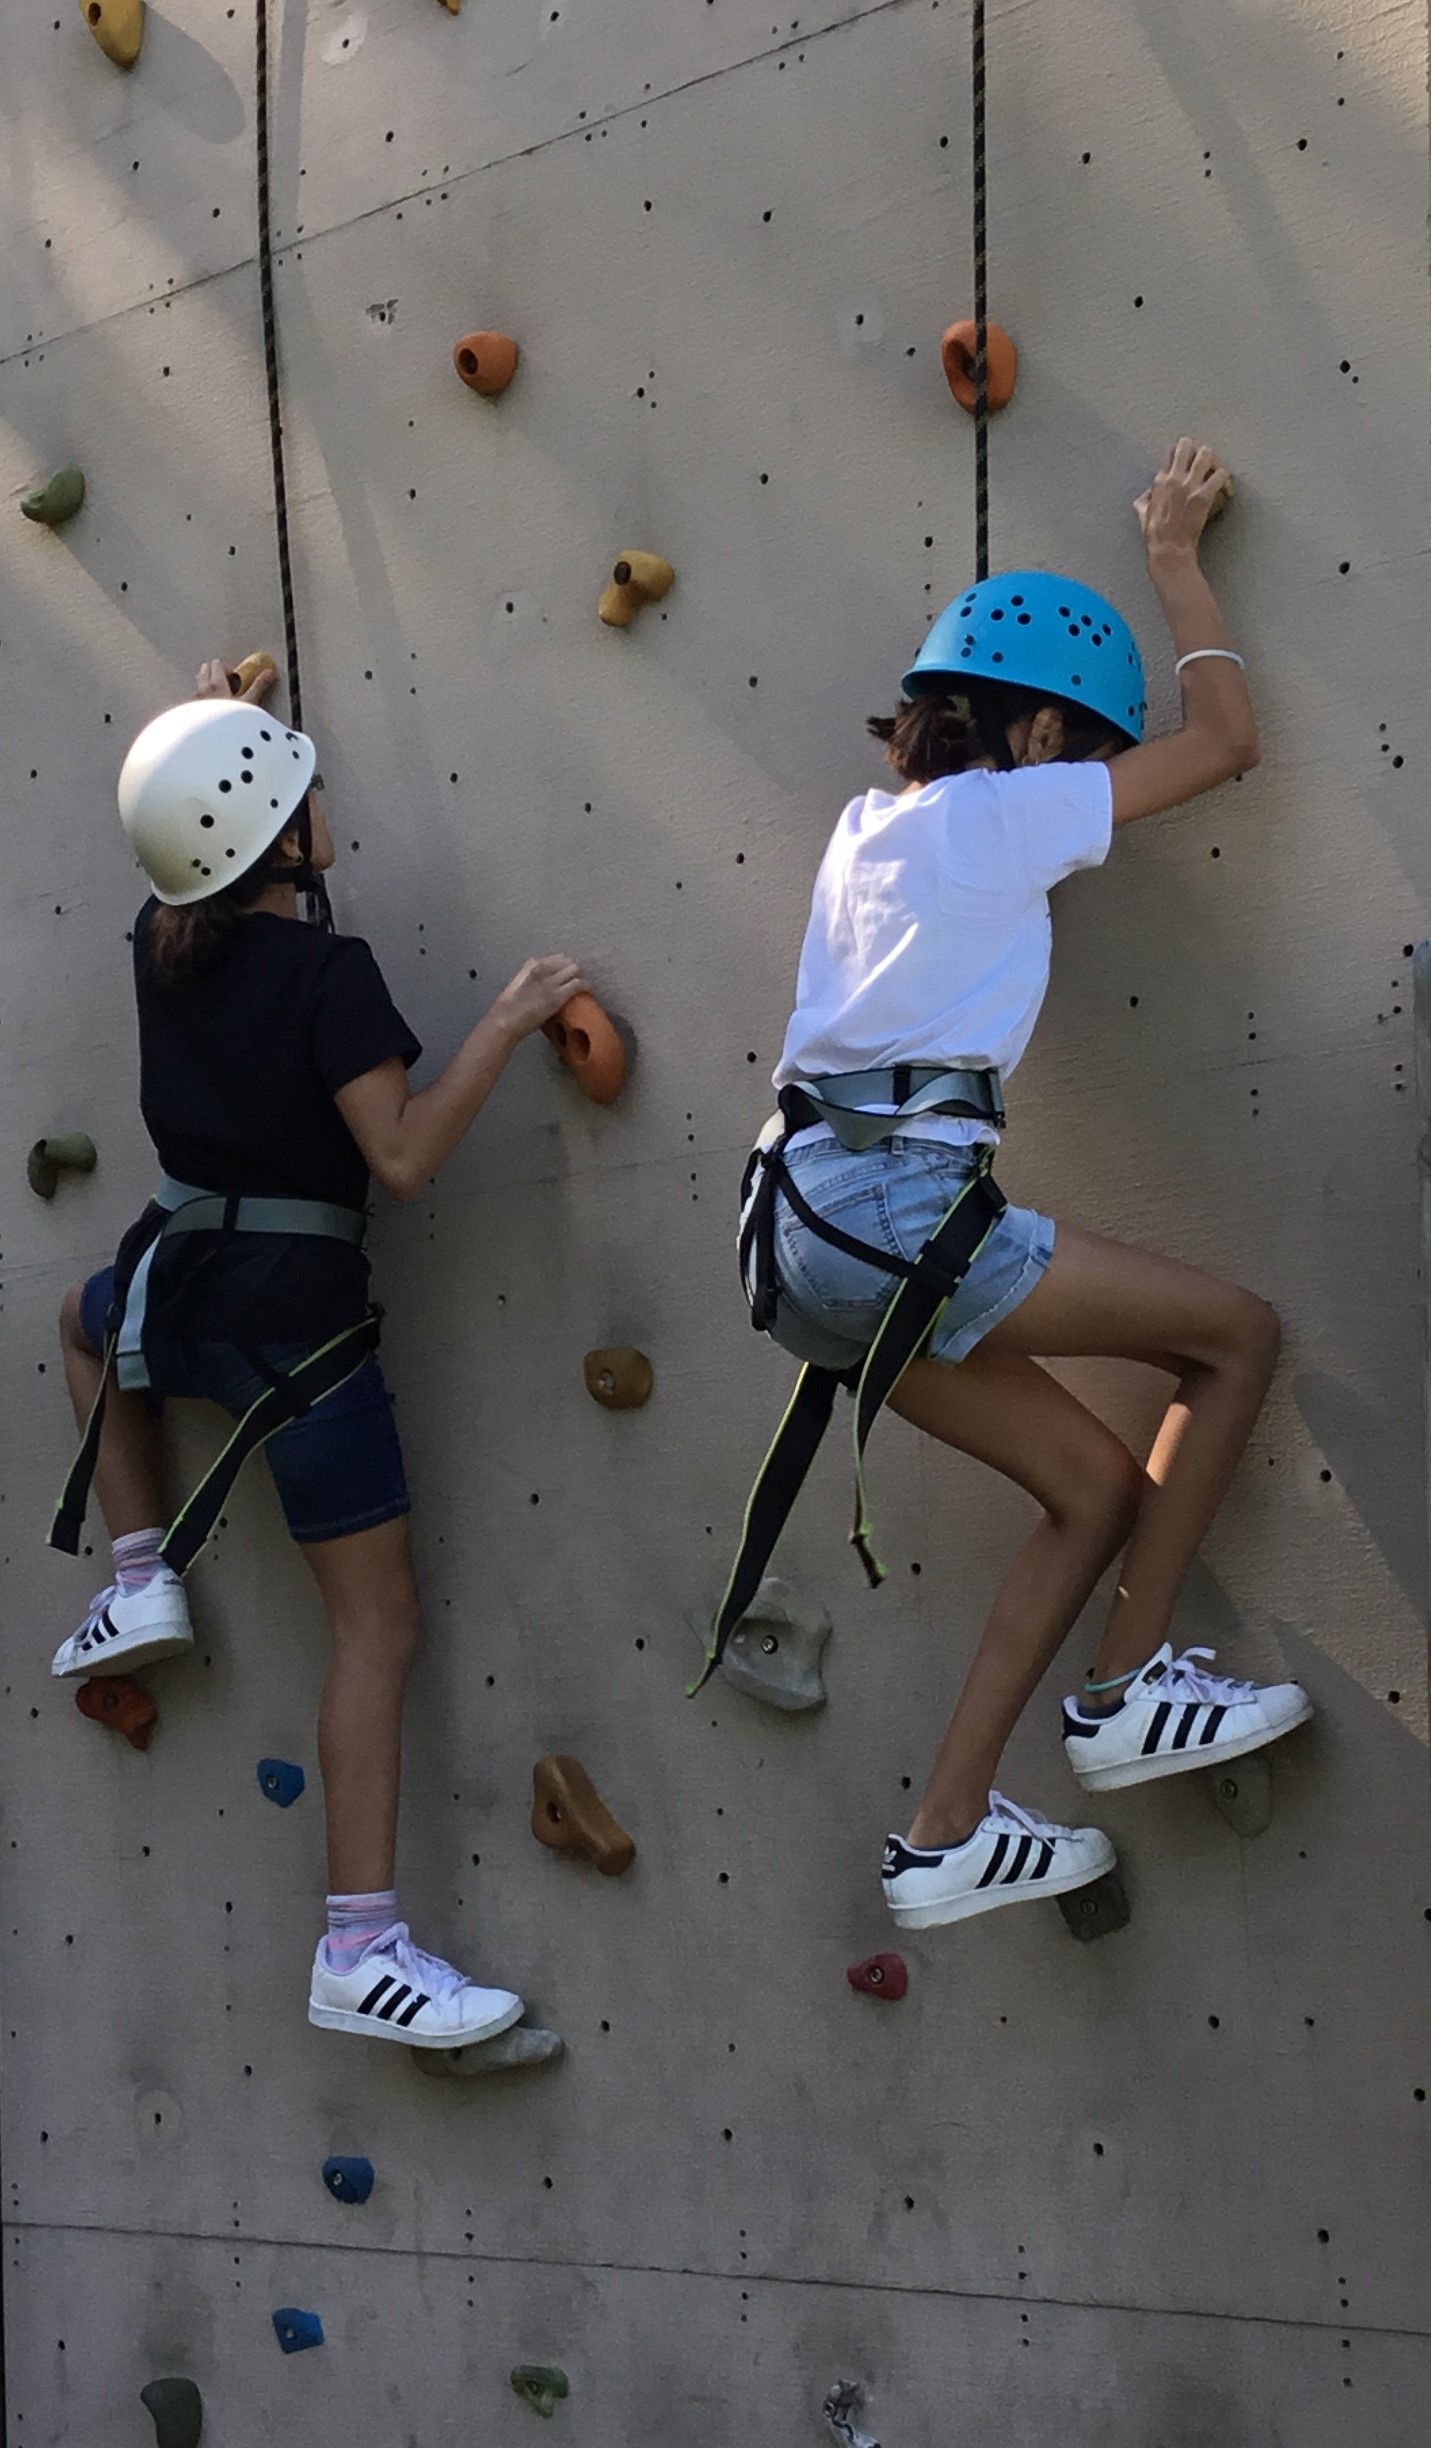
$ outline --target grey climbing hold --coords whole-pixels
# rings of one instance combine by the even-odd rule
[[[200,2392],[193,2380],[183,2377],[167,2377],[148,2383],[140,2393],[142,2403],[152,2416],[155,2426],[156,2448],[197,2448],[201,2438],[203,2414]]]
[[[1257,1836],[1266,1831],[1272,1819],[1272,1768],[1266,1753],[1252,1752],[1205,1773],[1205,1785],[1215,1808],[1231,1828],[1245,1839]]]
[[[286,1809],[301,1796],[305,1788],[305,1774],[300,1765],[275,1758],[263,1758],[257,1764],[257,1778],[263,1794],[278,1807]]]
[[[409,2053],[416,2068],[429,2077],[466,2079],[553,2063],[564,2055],[564,2042],[556,2032],[538,2027],[517,2025],[487,2041],[448,2049],[412,2048]]]
[[[846,2448],[880,2448],[880,2442],[859,2426],[856,2419],[863,2411],[864,2388],[858,2382],[842,2381],[836,2383],[825,2396],[822,2409],[827,2426],[834,2437],[844,2443]]]
[[[365,2157],[331,2156],[323,2163],[322,2176],[325,2187],[336,2201],[351,2205],[361,2205],[369,2199],[374,2186],[374,2170],[371,2161]]]
[[[1115,1869],[1083,1887],[1059,1896],[1056,1901],[1070,1931],[1080,1941],[1090,1941],[1125,1927],[1131,1919],[1131,1910],[1121,1878]]]
[[[44,485],[23,496],[20,506],[23,515],[29,520],[52,527],[60,526],[78,512],[85,498],[85,479],[82,471],[75,466],[58,470]]]
[[[510,2380],[514,2392],[544,2418],[550,2419],[554,2414],[557,2403],[569,2396],[569,2383],[565,2374],[558,2366],[518,2366],[511,2371]]]
[[[751,1697],[785,1713],[805,1712],[824,1706],[827,1697],[821,1673],[821,1658],[832,1628],[829,1616],[817,1603],[799,1598],[783,1580],[771,1575],[762,1581],[754,1602],[733,1630],[718,1671],[728,1683]]]
[[[272,2313],[272,2324],[280,2346],[286,2355],[323,2345],[324,2335],[321,2320],[316,2313],[293,2307],[283,2307]]]
[[[30,1150],[27,1162],[27,1179],[32,1190],[47,1201],[55,1196],[61,1174],[67,1171],[84,1174],[92,1172],[98,1162],[94,1142],[81,1132],[50,1135],[36,1141]]]

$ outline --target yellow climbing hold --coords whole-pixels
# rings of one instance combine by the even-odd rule
[[[632,550],[623,554],[615,564],[610,582],[602,595],[598,608],[601,620],[608,625],[628,627],[642,605],[664,599],[674,581],[675,573],[672,565],[653,553]]]
[[[108,59],[121,68],[130,69],[139,57],[144,32],[144,0],[80,0],[81,12],[97,43]]]
[[[276,658],[266,650],[257,650],[242,659],[230,674],[230,685],[234,694],[239,695],[251,688],[263,673],[277,674]]]

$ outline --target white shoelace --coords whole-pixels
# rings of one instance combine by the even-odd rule
[[[1245,1701],[1256,1695],[1258,1687],[1254,1682],[1212,1674],[1193,1661],[1213,1659],[1215,1652],[1207,1647],[1192,1647],[1170,1663],[1163,1676],[1152,1688],[1158,1697],[1172,1696],[1193,1701],[1227,1705]]]
[[[1074,1832],[1068,1828],[1053,1822],[1037,1811],[1020,1806],[996,1791],[991,1791],[987,1819],[1003,1830],[1048,1839],[1054,1839]]]
[[[415,1989],[425,1991],[435,2002],[444,2002],[469,1985],[465,1977],[449,1963],[426,1952],[411,1941],[407,1924],[397,1923],[384,1937],[380,1953],[394,1957],[403,1975]]]

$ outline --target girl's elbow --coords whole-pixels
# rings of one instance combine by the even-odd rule
[[[371,1170],[382,1187],[400,1204],[410,1203],[418,1196],[423,1184],[423,1175],[404,1154],[395,1153],[371,1160]]]

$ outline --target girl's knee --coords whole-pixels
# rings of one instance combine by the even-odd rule
[[[1066,1527],[1076,1526],[1098,1539],[1111,1555],[1125,1544],[1133,1529],[1146,1485],[1144,1470],[1122,1441],[1111,1434],[1087,1445],[1057,1502],[1049,1508],[1052,1517]]]
[[[1281,1349],[1282,1327],[1280,1317],[1272,1305],[1250,1290],[1238,1287],[1233,1290],[1229,1319],[1229,1339],[1232,1356],[1253,1372],[1270,1379]]]

